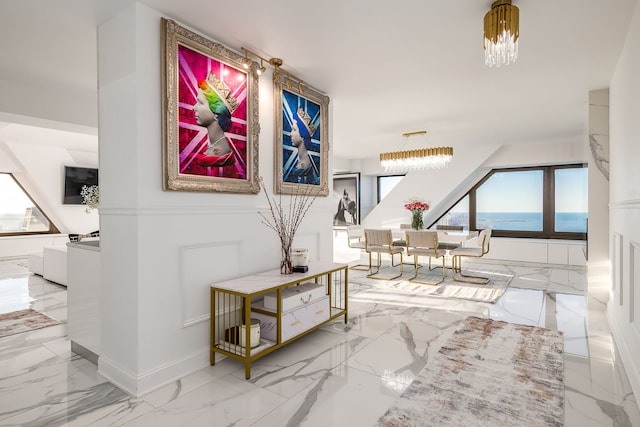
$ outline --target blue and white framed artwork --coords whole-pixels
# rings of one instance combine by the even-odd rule
[[[300,83],[292,83],[289,76],[274,76],[274,86],[276,103],[275,150],[275,185],[276,193],[283,194],[297,194],[302,190],[322,196],[328,196],[328,97]]]

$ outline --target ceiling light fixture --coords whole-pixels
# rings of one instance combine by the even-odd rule
[[[263,60],[264,59],[260,58],[260,66],[257,70],[257,74],[260,76],[261,75],[266,71],[266,66],[265,68],[263,64]]]
[[[243,66],[245,69],[249,69],[251,66],[252,61],[248,56],[247,52],[245,50],[245,57],[243,62]]]
[[[303,80],[291,73],[281,68],[283,64],[283,59],[275,57],[268,59],[242,46],[241,49],[245,54],[245,56],[248,60],[248,67],[246,60],[243,64],[248,70],[252,61],[248,56],[252,56],[260,59],[260,67],[257,68],[256,73],[261,76],[266,71],[265,62],[272,66],[274,68],[273,79],[274,82],[281,82],[285,84],[290,91],[293,83],[297,84],[298,89],[301,94],[304,90],[304,84]]]
[[[453,157],[453,147],[438,147],[436,148],[425,148],[413,150],[381,153],[380,158],[381,166],[388,172],[405,172],[428,169],[438,169],[446,167]],[[426,135],[427,131],[415,131],[401,134],[403,137],[408,138],[415,135]]]
[[[484,16],[484,38],[485,64],[490,67],[496,66],[507,65],[516,60],[518,56],[519,22],[519,9],[511,4],[511,0],[497,0],[491,6],[491,10]]]

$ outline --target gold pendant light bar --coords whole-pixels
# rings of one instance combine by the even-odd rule
[[[404,172],[427,169],[438,169],[446,167],[453,157],[453,147],[438,147],[436,148],[426,148],[414,150],[381,153],[380,158],[381,166],[388,172]]]

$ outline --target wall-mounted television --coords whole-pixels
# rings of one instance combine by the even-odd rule
[[[83,204],[83,199],[81,195],[82,186],[98,185],[98,169],[96,168],[79,167],[71,166],[65,166],[64,179],[64,189],[63,204]]]

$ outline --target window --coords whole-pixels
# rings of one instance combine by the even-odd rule
[[[476,191],[476,224],[478,229],[506,230],[543,231],[543,170],[531,170],[530,171],[494,172]]]
[[[378,198],[377,203],[380,203],[393,189],[404,177],[404,175],[394,175],[390,176],[377,176],[377,182]]]
[[[437,220],[435,224],[462,225],[472,230],[492,229],[492,236],[503,237],[548,238],[586,240],[588,207],[588,170],[585,165],[558,165],[554,166],[493,170],[445,214]]]
[[[555,198],[554,203],[555,207],[554,232],[572,232],[587,233],[588,195],[588,176],[586,168],[565,168],[563,169],[556,169],[554,178],[555,188]]]
[[[465,195],[462,199],[455,204],[450,210],[437,221],[437,225],[456,226],[463,226],[463,228],[468,229],[469,225],[469,196]]]
[[[41,233],[58,233],[58,230],[41,211],[25,191],[18,183],[11,174],[4,173],[0,173],[0,235],[38,234]]]

